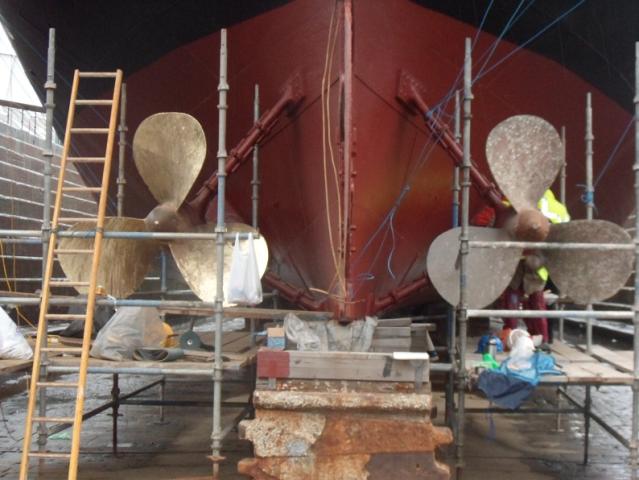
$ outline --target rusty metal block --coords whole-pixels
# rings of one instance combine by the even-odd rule
[[[397,391],[393,392],[358,392],[353,390],[359,383],[343,382],[341,391],[304,390],[308,383],[288,381],[284,390],[280,383],[277,390],[256,390],[255,395],[256,418],[240,424],[241,437],[253,442],[256,458],[242,460],[238,465],[239,472],[258,480],[269,480],[398,479],[449,479],[448,467],[437,462],[435,452],[438,446],[450,443],[453,439],[450,430],[433,426],[430,419],[431,398],[429,394]]]

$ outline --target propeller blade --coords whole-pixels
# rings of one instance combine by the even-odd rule
[[[141,123],[136,131],[133,141],[133,153],[136,166],[145,183],[158,203],[171,203],[177,209],[182,203],[199,174],[206,156],[206,140],[204,132],[199,122],[193,116],[183,113],[169,112],[155,114],[147,118]]]
[[[151,240],[137,240],[104,238],[102,242],[102,251],[98,273],[97,284],[105,289],[106,293],[119,298],[125,298],[135,292],[142,282],[160,248],[159,242]],[[90,277],[93,253],[58,253],[59,262],[67,278],[72,281],[83,282],[88,282]],[[144,221],[140,219],[121,217],[106,217],[104,225],[104,231],[123,231],[146,232]],[[58,250],[89,250],[93,248],[94,239],[63,237],[58,240]],[[68,231],[89,231],[95,229],[95,223],[85,222],[77,222]],[[88,287],[74,287],[79,292],[84,294],[88,292]]]
[[[170,248],[179,270],[187,283],[196,295],[203,301],[212,302],[216,300],[216,274],[217,268],[215,240],[175,240],[170,243]],[[254,243],[260,277],[265,273],[268,262],[268,246],[262,234],[259,238],[255,238]],[[223,277],[225,292],[229,279],[231,260],[234,240],[227,240],[225,246],[224,273]],[[226,225],[230,232],[247,232],[259,233],[249,225],[239,223],[231,223]],[[213,233],[215,229],[214,223],[196,226],[193,233]],[[248,240],[240,240],[241,244]]]
[[[626,283],[632,272],[634,256],[634,251],[558,250],[545,250],[546,264],[551,278],[562,294],[567,296],[576,303],[584,305],[603,300],[612,296]],[[602,220],[578,220],[565,223],[552,225],[546,241],[568,243],[613,243],[632,244],[631,237],[618,225]]]
[[[487,249],[471,248],[468,257],[468,275],[470,280],[467,284],[467,304],[469,308],[482,308],[488,305],[498,298],[510,282],[515,272],[521,257],[522,249]],[[451,305],[457,305],[459,301],[459,287],[460,283],[459,268],[459,253],[461,228],[455,228],[447,231],[437,237],[431,245],[427,257],[427,270],[431,281],[440,295]],[[499,241],[510,240],[509,234],[505,230],[479,227],[469,227],[469,240],[488,241]]]
[[[517,115],[502,121],[490,132],[486,144],[486,157],[493,177],[504,194],[518,212],[527,209],[537,209],[537,203],[556,177],[564,161],[561,140],[554,127],[542,118],[529,115]]]

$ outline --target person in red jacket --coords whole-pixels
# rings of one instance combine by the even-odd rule
[[[499,298],[499,308],[509,310],[519,310],[521,306],[525,309],[545,311],[547,307],[544,299],[543,292],[546,282],[539,277],[537,272],[543,265],[543,258],[539,252],[525,251],[521,261],[509,285]],[[504,219],[498,217],[498,213],[492,206],[486,205],[475,214],[470,221],[471,225],[483,227],[494,227],[503,225]],[[546,316],[537,318],[528,318],[524,321],[531,336],[541,335],[545,344],[549,341],[548,322]],[[513,329],[517,328],[520,318],[516,317],[503,318],[504,329]],[[509,205],[507,201],[503,200],[504,204]]]

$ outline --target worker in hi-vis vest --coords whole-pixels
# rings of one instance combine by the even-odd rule
[[[537,250],[526,250],[511,281],[500,298],[500,307],[509,310],[518,310],[521,306],[525,309],[545,311],[547,307],[544,297],[544,290],[548,277],[548,270],[544,267],[545,260],[541,252]],[[570,217],[565,206],[557,200],[551,190],[547,190],[537,204],[542,214],[552,223],[561,223],[569,221]],[[549,341],[548,322],[546,316],[537,318],[528,318],[524,320],[530,335],[541,335],[544,343]],[[471,223],[477,226],[493,226],[498,223],[495,210],[491,207],[485,207],[472,218]],[[520,318],[514,317],[512,318],[504,318],[504,329],[516,329]],[[505,199],[504,204],[510,205]]]

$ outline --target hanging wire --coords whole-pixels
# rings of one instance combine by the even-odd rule
[[[492,45],[479,57],[479,61],[483,62],[478,73],[473,80],[474,83],[492,71],[552,27],[569,15],[586,1],[581,0],[543,27],[529,38],[490,67],[486,67],[491,59],[499,43],[505,35],[523,16],[536,1],[532,0],[524,7],[525,0],[521,0],[499,35]],[[398,209],[405,198],[406,188],[410,189],[414,172],[418,171],[428,158],[434,149],[434,145],[410,172],[409,177],[399,193],[398,199],[359,253],[355,260],[354,265],[359,261],[385,226],[387,229],[374,260],[376,261],[390,231],[393,244],[387,260],[387,268],[392,277],[396,278],[391,268],[391,263],[395,248],[395,237],[394,220]],[[438,121],[443,117],[452,118],[452,115],[445,112],[448,107],[461,78],[462,68],[447,93],[425,115],[429,117],[436,117]],[[491,0],[483,16],[473,42],[473,47],[476,43],[479,35],[493,3]],[[365,281],[373,279],[374,275],[370,271],[373,267],[373,262],[365,273],[359,275]],[[429,146],[433,140],[432,135],[425,147]],[[440,135],[434,144],[440,141]]]
[[[583,4],[587,0],[579,0],[578,2],[544,27],[526,41],[518,45],[514,50],[510,52],[489,68],[483,72],[481,76],[476,76],[475,81],[479,80],[482,77],[489,73],[522,49],[535,40],[545,32],[562,20]]]

